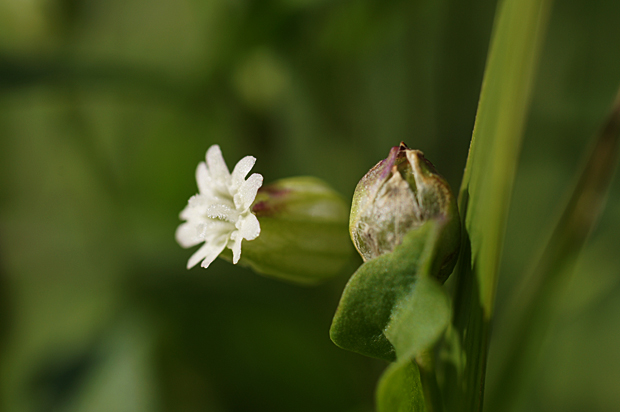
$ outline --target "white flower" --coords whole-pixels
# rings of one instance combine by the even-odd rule
[[[246,176],[255,164],[256,158],[247,155],[237,163],[232,173],[229,172],[218,145],[213,145],[208,149],[205,162],[200,163],[196,171],[196,179],[200,193],[190,198],[187,206],[180,214],[180,218],[187,221],[180,225],[176,232],[176,240],[183,247],[187,248],[205,242],[190,258],[187,265],[188,269],[202,261],[201,267],[207,268],[226,247],[233,251],[233,264],[239,261],[241,253],[241,243],[243,239],[254,240],[260,233],[260,227],[257,217],[249,210],[263,181],[262,175],[254,173],[246,180]]]

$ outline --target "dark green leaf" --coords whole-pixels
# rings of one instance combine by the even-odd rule
[[[332,340],[340,347],[366,355],[392,361],[402,354],[408,356],[433,344],[445,327],[449,318],[447,300],[441,287],[434,279],[421,279],[429,276],[436,267],[437,246],[445,226],[443,222],[432,220],[406,235],[402,244],[391,253],[382,255],[363,264],[353,276],[345,288],[330,331]]]
[[[412,359],[435,344],[448,325],[451,318],[449,298],[443,288],[433,277],[423,276],[417,279],[414,290],[398,302],[398,306],[393,312],[391,320],[385,330],[384,334],[394,347],[398,359]]]

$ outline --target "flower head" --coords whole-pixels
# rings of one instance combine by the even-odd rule
[[[232,250],[234,264],[240,260],[242,240],[254,240],[260,233],[260,224],[250,208],[263,181],[263,177],[256,172],[246,179],[247,175],[254,165],[256,160],[253,156],[246,156],[237,163],[232,173],[229,172],[218,145],[213,145],[208,149],[205,162],[199,164],[196,171],[196,177],[199,193],[190,198],[188,204],[179,216],[187,222],[180,225],[176,232],[177,243],[186,248],[205,242],[190,258],[187,265],[188,269],[202,261],[201,266],[207,268],[226,247]]]

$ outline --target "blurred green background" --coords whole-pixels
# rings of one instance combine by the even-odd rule
[[[248,153],[258,158],[255,168],[268,181],[295,175],[314,175],[328,181],[349,201],[359,178],[401,140],[424,152],[457,190],[466,159],[496,2],[445,0],[382,1],[376,0],[167,0],[0,0],[0,411],[372,411],[374,385],[385,364],[338,349],[328,339],[329,326],[344,284],[361,260],[353,260],[342,276],[316,288],[301,288],[269,279],[219,260],[208,269],[184,269],[191,252],[180,248],[173,239],[179,213],[196,189],[193,171],[211,144],[219,143],[229,166]],[[543,53],[511,208],[501,272],[487,380],[487,390],[493,390],[494,362],[504,347],[513,292],[538,256],[591,137],[603,120],[620,81],[620,3],[601,0],[556,1]],[[525,411],[620,411],[620,184],[616,179],[601,222],[587,246],[563,298],[557,302],[557,320],[550,334],[520,408]]]

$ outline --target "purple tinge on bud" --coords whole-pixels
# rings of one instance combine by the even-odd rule
[[[402,142],[400,145],[391,149],[387,158],[381,161],[366,174],[357,185],[353,200],[350,218],[350,233],[355,246],[365,261],[390,252],[401,243],[404,236],[410,231],[415,229],[431,218],[443,218],[455,221],[456,237],[460,231],[460,223],[455,199],[446,180],[438,174],[434,166],[426,159],[421,151],[410,149]]]

